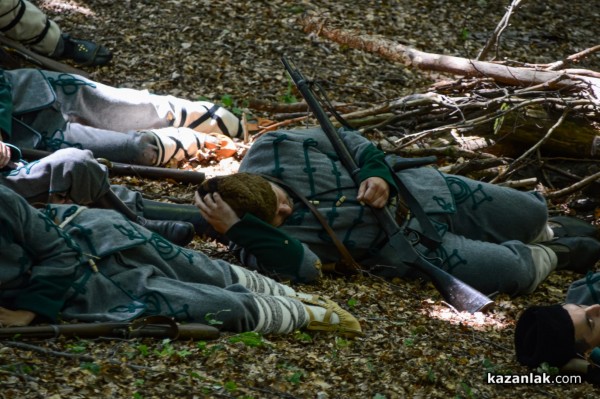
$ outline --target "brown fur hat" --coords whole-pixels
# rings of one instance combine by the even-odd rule
[[[247,173],[237,173],[231,175],[215,177],[202,182],[198,190],[199,194],[203,197],[209,193],[218,192],[224,201],[228,203],[241,219],[246,213],[250,213],[268,223],[272,222],[277,210],[277,198],[269,182],[259,175]]]

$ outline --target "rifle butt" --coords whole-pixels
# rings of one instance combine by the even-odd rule
[[[480,312],[484,312],[491,309],[494,305],[494,301],[487,296],[443,270],[439,268],[419,257],[413,264],[415,268],[427,275],[444,300],[455,308],[460,311],[466,311],[470,313]]]

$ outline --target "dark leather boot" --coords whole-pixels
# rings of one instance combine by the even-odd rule
[[[594,226],[578,218],[566,216],[558,216],[549,218],[548,222],[556,237],[587,237],[598,238],[598,229]]]
[[[563,237],[539,244],[551,249],[558,257],[557,270],[568,270],[583,274],[593,269],[597,261],[600,260],[600,242],[593,238],[589,237]]]
[[[158,234],[177,245],[184,246],[190,243],[193,238],[195,233],[194,226],[190,223],[180,221],[160,220],[149,220],[144,217],[139,216],[131,209],[118,197],[116,193],[110,190],[103,196],[97,199],[93,205],[98,208],[111,209],[118,211],[128,219]]]
[[[142,217],[137,217],[136,223],[159,235],[177,245],[181,246],[185,246],[191,242],[195,234],[194,226],[190,223],[178,221],[149,220]]]
[[[207,237],[218,241],[226,245],[230,243],[226,237],[215,231],[213,227],[202,217],[198,208],[194,205],[166,203],[152,200],[143,199],[143,214],[145,218],[155,220],[172,220],[192,223],[196,233],[201,237]]]

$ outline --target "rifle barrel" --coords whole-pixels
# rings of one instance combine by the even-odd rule
[[[140,328],[130,329],[131,323],[127,322],[105,322],[101,323],[80,323],[19,327],[10,327],[0,328],[0,338],[12,338],[16,336],[24,338],[50,338],[59,336],[85,338],[109,337],[122,338],[147,337],[163,338],[168,337],[173,338],[173,330],[171,325],[163,324],[147,324]],[[209,325],[198,323],[191,323],[187,324],[178,324],[176,331],[178,339],[208,340],[218,338],[220,334],[218,329]]]
[[[183,183],[200,184],[205,180],[205,174],[201,172],[168,168],[137,165],[108,161],[99,158],[100,162],[107,166],[111,175],[124,176],[136,176],[154,179],[160,179],[169,178]],[[43,158],[53,153],[36,149],[22,148],[20,150],[24,159],[31,160],[35,160]]]

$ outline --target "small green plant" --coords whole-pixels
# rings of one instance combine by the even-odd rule
[[[337,348],[345,348],[349,346],[350,346],[350,341],[347,340],[338,336],[336,337],[335,338],[335,343]]]
[[[358,303],[358,300],[354,298],[350,298],[347,302],[347,304],[350,309],[354,309]]]
[[[221,103],[224,107],[229,109],[231,112],[237,116],[241,116],[243,111],[237,106],[237,102],[235,101],[231,95],[225,95],[221,96]]]
[[[166,338],[161,341],[161,349],[156,349],[155,348],[154,353],[162,357],[169,357],[173,356],[177,353],[171,342],[170,338]]]
[[[141,393],[137,392],[136,392],[132,395],[133,399],[143,399],[143,397]]]
[[[459,38],[461,39],[459,40],[465,41],[469,38],[470,34],[469,30],[467,28],[462,28],[464,29],[461,29]]]
[[[459,391],[463,391],[457,394],[456,398],[470,398],[468,399],[474,398],[474,394],[470,386],[463,381],[464,382],[461,382],[459,387]],[[465,395],[463,397],[461,393]]]
[[[149,355],[149,349],[147,345],[141,344],[139,345],[138,345],[137,349],[139,353],[142,357],[145,357]]]
[[[87,370],[91,372],[92,374],[97,375],[98,375],[100,371],[100,367],[98,364],[91,362],[83,362],[80,364],[80,368],[83,370]]]
[[[377,393],[373,396],[373,399],[385,399],[388,398],[384,395]]]
[[[414,345],[414,339],[410,338],[407,338],[403,340],[403,344],[408,347],[410,347]]]
[[[428,382],[433,384],[435,383],[437,379],[435,375],[435,374],[431,368],[430,366],[428,369],[427,376],[427,380]]]
[[[225,390],[226,390],[231,393],[236,391],[238,388],[237,389],[237,384],[233,381],[227,381],[224,385]]]
[[[67,345],[67,347],[70,352],[77,353],[82,353],[86,351],[87,350],[88,342],[86,341],[79,341],[75,343]]]
[[[288,76],[288,84],[286,92],[280,99],[283,103],[290,104],[297,103],[298,99],[293,95],[293,87],[295,87],[290,78]]]
[[[295,333],[294,335],[296,339],[302,342],[312,342],[312,336],[309,334],[305,332],[301,331],[295,331]]]
[[[256,347],[265,345],[263,338],[259,333],[251,331],[247,331],[249,332],[244,332],[233,336],[229,338],[229,342],[234,343],[241,342],[245,345],[251,347]]]
[[[287,377],[287,381],[295,385],[299,384],[304,374],[300,371],[295,371],[291,376]]]
[[[504,121],[504,115],[502,115],[495,119],[493,129],[493,134],[496,135],[500,130]],[[504,112],[505,111],[509,109],[510,107],[507,103],[503,103],[500,108],[500,111]]]
[[[207,313],[204,318],[207,323],[208,324],[212,326],[221,325],[223,324],[223,322],[215,318],[222,312],[227,312],[231,310],[227,309],[223,310],[216,313]]]

